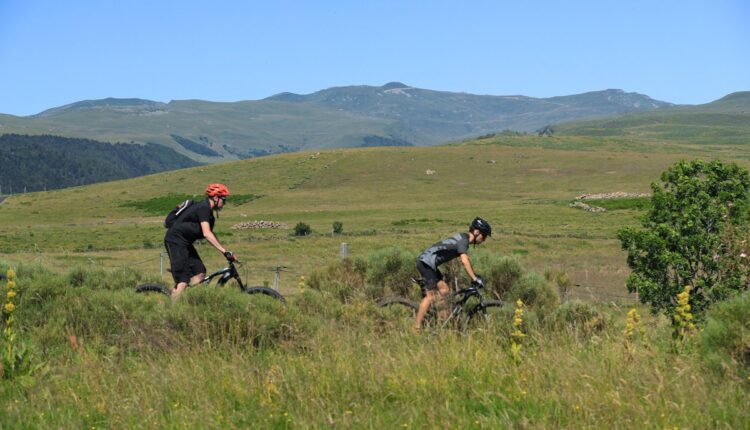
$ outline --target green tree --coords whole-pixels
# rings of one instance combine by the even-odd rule
[[[654,312],[663,311],[672,316],[676,302],[676,296],[687,285],[691,286],[690,303],[695,312],[701,312],[711,303],[726,299],[732,292],[748,288],[748,266],[746,256],[742,265],[735,264],[741,257],[738,253],[748,235],[737,235],[737,231],[747,232],[748,212],[750,193],[750,173],[734,164],[724,164],[719,161],[707,162],[696,160],[691,162],[681,161],[661,174],[662,184],[652,183],[652,207],[642,220],[642,229],[631,227],[622,228],[618,233],[623,249],[628,252],[627,262],[632,271],[626,282],[629,292],[638,292],[641,302],[650,304]]]

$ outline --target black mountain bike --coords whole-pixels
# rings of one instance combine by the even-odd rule
[[[451,310],[447,318],[441,323],[440,327],[454,327],[464,331],[484,324],[491,320],[499,320],[505,304],[502,300],[485,299],[482,293],[483,285],[472,282],[471,287],[459,289],[451,294],[450,308]],[[382,299],[378,302],[378,306],[404,311],[405,314],[415,318],[420,304],[407,298],[397,296]],[[428,326],[435,326],[438,320],[434,301],[424,318],[423,325]],[[420,286],[423,296],[425,295],[424,280],[412,278],[413,282]]]
[[[227,267],[211,274],[205,277],[200,283],[189,286],[192,287],[203,284],[208,284],[214,279],[218,277],[217,286],[222,287],[232,279],[236,280],[240,290],[248,294],[261,294],[266,295],[285,303],[286,301],[282,294],[272,288],[260,286],[247,287],[242,281],[236,266],[240,264],[239,262],[229,261]],[[136,292],[141,293],[156,292],[171,297],[171,290],[160,284],[150,283],[136,286]]]

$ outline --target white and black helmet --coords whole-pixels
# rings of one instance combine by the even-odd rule
[[[469,229],[471,231],[478,230],[486,237],[491,237],[492,229],[489,223],[485,220],[481,218],[477,217],[471,222]]]

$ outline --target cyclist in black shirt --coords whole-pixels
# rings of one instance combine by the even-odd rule
[[[206,200],[190,205],[166,233],[164,241],[170,260],[170,266],[175,285],[171,295],[173,300],[177,300],[189,284],[195,284],[205,279],[206,269],[193,244],[197,240],[204,238],[230,261],[236,260],[233,253],[224,248],[213,233],[215,218],[213,211],[217,212],[223,208],[230,193],[225,185],[216,183],[208,186],[205,191]]]
[[[467,252],[470,244],[482,244],[491,234],[491,227],[488,222],[481,218],[475,218],[470,225],[468,232],[462,232],[435,244],[423,252],[417,259],[417,268],[422,276],[425,295],[420,304],[416,317],[414,329],[420,330],[425,316],[435,297],[435,292],[439,292],[439,299],[444,302],[450,292],[448,284],[444,281],[442,273],[438,270],[438,266],[459,256],[465,270],[473,282],[483,284],[483,279],[474,273]],[[445,306],[443,306],[441,314],[445,312]],[[446,315],[439,315],[442,319]]]

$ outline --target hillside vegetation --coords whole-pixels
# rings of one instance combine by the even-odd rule
[[[217,223],[218,235],[241,255],[247,255],[255,268],[250,275],[260,282],[272,279],[271,267],[287,266],[289,278],[301,276],[337,257],[340,242],[349,242],[350,253],[365,256],[378,247],[400,243],[415,251],[464,227],[474,216],[482,215],[491,221],[499,236],[482,246],[495,252],[522,256],[533,269],[562,268],[573,275],[582,296],[621,294],[627,268],[615,234],[620,226],[637,223],[638,208],[625,208],[595,215],[567,207],[579,194],[623,191],[646,194],[661,172],[679,159],[700,157],[739,160],[747,154],[743,148],[730,145],[707,149],[700,145],[653,145],[611,139],[564,137],[499,137],[437,148],[377,148],[297,153],[182,170],[90,186],[83,192],[79,189],[13,196],[0,205],[0,252],[42,257],[51,264],[64,267],[75,261],[92,261],[111,267],[149,260],[140,267],[158,271],[163,218],[137,209],[138,203],[171,195],[200,194],[207,183],[218,181],[228,184],[233,193],[263,197],[240,205],[229,203]],[[232,225],[255,220],[278,221],[291,228],[232,230]],[[294,238],[290,229],[300,221],[311,225],[314,235],[304,239]],[[343,236],[331,236],[332,222],[343,222]],[[221,257],[205,248],[210,266],[221,264]]]
[[[747,422],[746,406],[750,396],[746,374],[714,343],[727,330],[720,325],[732,321],[721,314],[748,308],[749,300],[736,301],[712,317],[713,331],[696,336],[678,352],[673,349],[668,321],[646,315],[635,324],[626,322],[626,307],[594,306],[574,300],[547,314],[526,307],[520,327],[525,335],[521,349],[511,349],[509,333],[513,314],[464,335],[448,330],[414,335],[408,328],[411,320],[358,298],[343,304],[325,291],[302,289],[284,305],[267,298],[244,295],[233,289],[198,289],[188,292],[180,302],[171,305],[166,298],[135,295],[129,287],[139,276],[128,269],[106,274],[88,270],[73,270],[64,276],[49,274],[35,265],[23,265],[18,269],[15,327],[23,336],[32,373],[0,382],[0,414],[5,428],[330,428],[443,428],[585,428],[742,428]]]
[[[695,106],[679,106],[648,113],[634,113],[610,118],[561,124],[554,126],[555,133],[563,135],[614,137],[656,142],[686,142],[707,145],[747,145],[750,141],[750,92],[737,92],[711,103]]]
[[[64,188],[140,176],[168,170],[174,170],[197,165],[198,163],[167,148],[155,144],[137,145],[104,143],[85,139],[66,138],[47,135],[34,136],[5,134],[0,136],[0,158],[2,165],[0,172],[0,195],[7,194]]]
[[[669,318],[649,314],[624,288],[628,268],[616,234],[621,226],[636,225],[646,206],[632,201],[595,214],[568,206],[582,194],[647,193],[662,171],[683,158],[719,158],[749,167],[744,144],[713,145],[592,137],[487,136],[483,139],[437,147],[383,147],[302,152],[196,167],[72,189],[14,195],[0,204],[0,271],[16,267],[13,326],[23,350],[15,377],[0,382],[0,421],[14,428],[445,428],[741,428],[746,425],[750,388],[750,365],[743,354],[749,303],[747,294],[711,310],[698,332],[675,342]],[[375,306],[373,298],[392,292],[409,274],[414,255],[438,240],[463,229],[478,214],[493,223],[493,238],[469,251],[482,274],[509,281],[504,300],[524,299],[520,315],[512,303],[491,323],[463,334],[450,328],[411,333],[412,316]],[[174,305],[166,297],[135,295],[133,287],[143,281],[171,282],[169,273],[159,273],[163,216],[155,206],[201,193],[208,182],[225,182],[234,194],[216,222],[216,236],[244,262],[240,273],[250,285],[270,284],[279,265],[286,306],[267,298],[243,294],[236,288],[196,287]],[[208,245],[197,245],[210,271],[222,267],[225,259]],[[292,227],[302,221],[312,228],[311,236],[295,237]],[[274,221],[266,228],[232,229],[255,220]],[[347,243],[349,263],[340,263],[341,242]],[[341,234],[332,234],[335,221],[343,226]]]

